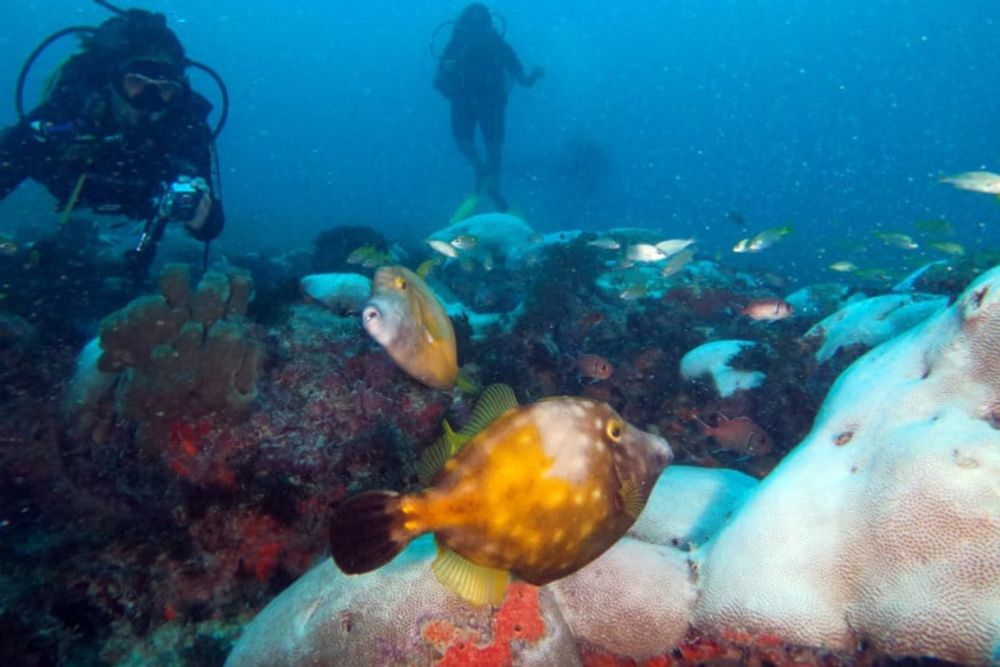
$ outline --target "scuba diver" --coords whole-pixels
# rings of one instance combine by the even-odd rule
[[[458,148],[475,170],[475,191],[477,195],[485,189],[501,212],[508,208],[500,187],[501,157],[505,131],[505,108],[513,82],[529,88],[544,75],[544,69],[536,67],[527,75],[518,57],[494,26],[490,10],[478,1],[466,7],[454,22],[452,36],[439,59],[434,85],[451,102],[451,130]],[[475,145],[475,131],[477,124],[482,134],[486,157],[481,159]]]
[[[121,10],[102,0],[94,1],[116,14],[95,28],[72,26],[46,39],[26,61],[17,84],[18,123],[0,133],[0,200],[28,178],[43,184],[56,199],[64,223],[73,209],[86,206],[96,213],[121,215],[146,222],[139,242],[124,255],[135,277],[144,277],[168,222],[182,223],[190,235],[205,242],[206,261],[209,241],[218,236],[224,225],[213,142],[225,120],[228,100],[224,85],[213,70],[186,58],[184,48],[162,14],[137,9]],[[66,34],[78,34],[82,48],[64,62],[51,77],[42,103],[25,115],[22,103],[24,81],[33,62],[48,45]],[[184,72],[191,65],[207,71],[221,87],[224,105],[220,122],[214,130],[206,123],[212,104],[192,89]]]

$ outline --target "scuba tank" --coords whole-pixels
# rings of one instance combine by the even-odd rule
[[[144,55],[154,50],[172,65],[176,64],[176,78],[181,79],[186,68],[198,69],[208,75],[218,87],[221,100],[218,122],[210,130],[211,173],[207,175],[212,181],[214,197],[221,200],[222,188],[215,141],[225,126],[230,106],[228,91],[224,81],[214,69],[200,62],[187,57],[179,40],[166,24],[166,18],[163,14],[137,9],[122,9],[105,0],[93,0],[97,4],[115,15],[97,26],[72,26],[59,30],[42,40],[22,64],[15,87],[15,109],[20,122],[29,122],[24,106],[24,88],[32,68],[40,56],[53,44],[70,35],[78,36],[82,47],[81,55],[90,59],[89,67],[98,72],[113,72],[119,68],[124,54]],[[151,262],[153,248],[162,236],[168,219],[157,212],[146,222],[138,244],[126,256],[130,266]],[[41,137],[50,134],[66,139],[77,130],[73,122],[56,125],[32,122],[32,129]],[[84,170],[63,210],[62,222],[66,222],[75,205],[88,174]],[[76,61],[71,58],[61,66],[46,92],[46,97],[58,90],[59,75],[67,65]],[[207,267],[209,242],[205,241],[204,263]]]

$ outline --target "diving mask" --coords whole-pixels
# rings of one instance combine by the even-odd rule
[[[156,111],[161,110],[183,95],[185,86],[175,78],[175,73],[163,63],[152,61],[137,61],[128,64],[122,68],[118,83],[119,93],[128,104],[141,111]]]

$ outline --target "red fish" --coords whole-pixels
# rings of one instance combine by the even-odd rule
[[[577,322],[575,328],[576,335],[581,338],[587,335],[592,328],[601,324],[604,320],[604,314],[599,311],[593,311],[582,316]]]
[[[756,321],[775,321],[782,320],[793,314],[793,307],[784,300],[775,298],[751,301],[741,312],[745,315]]]
[[[604,358],[600,356],[592,354],[581,354],[577,360],[577,369],[580,375],[596,381],[605,380],[612,376],[614,370],[614,366]]]
[[[702,433],[714,439],[717,444],[730,451],[756,456],[767,454],[772,450],[772,440],[768,434],[748,417],[744,416],[731,419],[718,412],[717,425],[712,427],[696,416],[695,419]]]

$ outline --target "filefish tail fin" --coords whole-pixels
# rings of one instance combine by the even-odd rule
[[[478,394],[482,389],[464,370],[460,369],[456,381],[456,385],[461,392],[473,395]]]
[[[346,574],[358,574],[371,571],[389,562],[396,557],[416,534],[404,530],[399,494],[386,491],[372,491],[357,495],[343,502],[334,513],[330,525],[330,544],[331,556],[339,568]]]
[[[453,551],[439,544],[437,556],[430,567],[440,583],[447,589],[474,605],[499,605],[503,600],[509,580],[509,572],[476,564],[464,558]]]

